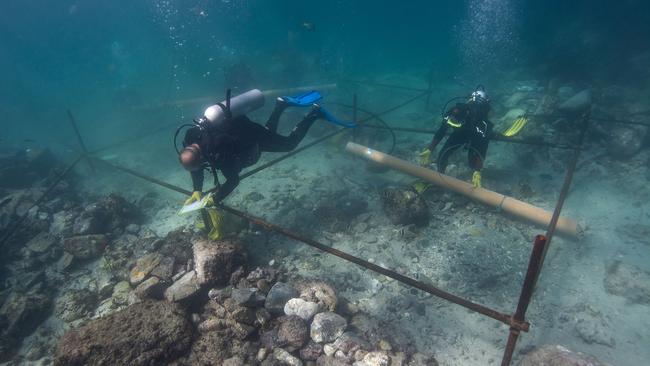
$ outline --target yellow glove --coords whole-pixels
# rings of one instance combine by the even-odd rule
[[[184,205],[188,205],[195,202],[200,200],[202,196],[200,191],[194,191],[191,196],[190,198],[185,201]]]
[[[428,148],[427,148],[419,154],[419,161],[420,165],[425,166],[427,166],[431,164],[432,163],[431,158],[432,151]]]
[[[481,188],[481,172],[479,171],[474,171],[472,178],[472,183],[474,188]]]

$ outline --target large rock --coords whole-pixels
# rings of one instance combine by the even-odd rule
[[[591,107],[592,99],[592,94],[590,89],[584,89],[571,97],[567,100],[561,103],[558,107],[561,111],[568,113],[573,113],[577,114],[585,111]]]
[[[123,228],[128,224],[135,221],[139,221],[142,215],[135,206],[127,201],[122,196],[115,194],[110,194],[96,202],[86,206],[84,210],[75,220],[73,227],[73,233],[76,235],[82,235],[108,233]]]
[[[51,303],[50,297],[41,291],[43,286],[37,286],[27,293],[15,291],[13,291],[6,299],[2,293],[0,312],[0,362],[5,362],[12,358],[14,354],[18,349],[23,338],[33,333],[36,329],[49,315],[49,311]]]
[[[64,334],[59,341],[53,365],[144,365],[165,364],[176,359],[189,349],[192,339],[192,327],[183,310],[175,304],[162,301],[146,301],[129,306],[125,309],[101,318],[93,320],[78,328],[73,329]]]
[[[50,297],[34,288],[32,291],[25,293],[14,291],[9,295],[0,308],[0,322],[2,326],[0,331],[3,336],[14,337],[18,338],[26,336],[32,333],[49,315],[49,310],[51,305],[51,301]]]
[[[139,284],[133,292],[139,299],[160,299],[162,296],[162,292],[163,288],[160,280],[156,277],[151,277]]]
[[[607,150],[610,156],[616,159],[622,160],[631,158],[640,151],[648,134],[648,128],[641,126],[633,126],[619,126],[612,129],[609,133],[609,137],[607,141]]]
[[[55,237],[46,232],[41,232],[29,241],[25,246],[31,251],[38,254],[42,254],[48,251],[57,241]]]
[[[298,297],[299,295],[298,291],[291,286],[285,283],[281,282],[277,282],[269,291],[269,293],[267,294],[264,306],[271,314],[281,314],[284,312],[284,308],[286,304],[290,299]]]
[[[309,331],[307,323],[301,318],[297,316],[285,316],[280,319],[280,325],[278,329],[278,342],[280,346],[285,348],[291,352],[302,348],[309,339]]]
[[[211,241],[203,239],[198,239],[193,244],[193,251],[195,267],[198,282],[202,285],[223,286],[227,284],[233,272],[246,263],[246,257],[241,244],[233,241]]]
[[[191,271],[188,272],[171,285],[170,287],[166,289],[164,295],[166,300],[173,302],[177,302],[181,301],[185,302],[190,300],[201,291],[201,286],[198,280],[196,272]]]
[[[344,333],[347,327],[347,322],[344,318],[337,314],[332,312],[324,312],[316,315],[313,320],[311,327],[310,334],[313,341],[318,343],[327,342],[332,342]]]
[[[55,308],[55,313],[57,317],[66,322],[72,322],[76,320],[88,317],[92,314],[97,304],[98,299],[96,293],[86,290],[79,290],[73,289],[63,293],[56,301]]]
[[[164,257],[156,267],[151,271],[150,275],[154,276],[158,278],[164,282],[170,282],[172,278],[174,269],[175,262],[174,258],[170,257]]]
[[[326,310],[333,311],[336,309],[338,300],[334,288],[328,283],[321,281],[299,281],[294,284],[294,286],[299,292],[301,298],[307,301],[314,302]]]
[[[265,296],[259,293],[258,289],[254,288],[245,288],[243,289],[232,289],[231,294],[231,299],[238,305],[246,307],[257,307],[263,305],[265,301]]]
[[[63,239],[63,244],[64,250],[72,254],[75,258],[83,260],[96,258],[102,253],[108,243],[107,236],[99,234],[101,235],[82,235]]]
[[[605,364],[593,357],[579,352],[572,351],[562,346],[556,345],[547,345],[535,350],[524,357],[519,364],[519,366],[606,366]]]
[[[131,269],[130,276],[130,283],[133,285],[137,285],[143,282],[152,271],[161,263],[162,257],[159,253],[150,253],[140,258],[136,261],[136,265]]]
[[[624,297],[629,301],[633,303],[650,304],[650,272],[645,271],[633,265],[623,263],[619,261],[616,261],[607,267],[607,273],[604,282],[605,289],[608,293]]]
[[[430,216],[425,200],[420,197],[414,190],[407,188],[389,188],[384,190],[381,196],[381,200],[384,211],[393,224],[398,225],[407,225],[414,224],[420,226],[424,226],[428,224]]]
[[[75,219],[73,224],[72,231],[74,235],[86,235],[106,233],[104,216],[99,214],[99,211],[95,210],[93,211],[85,211]]]

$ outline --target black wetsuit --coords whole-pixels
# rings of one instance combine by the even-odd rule
[[[435,147],[442,139],[450,127],[453,131],[440,151],[437,163],[439,172],[445,173],[449,158],[454,151],[464,146],[468,148],[468,162],[471,168],[475,170],[481,170],[484,162],[493,128],[493,124],[487,119],[487,115],[490,109],[488,103],[481,103],[470,102],[466,103],[459,103],[448,111],[440,126],[429,145],[429,149],[433,151]]]
[[[223,130],[214,129],[208,132],[202,132],[195,128],[188,130],[183,141],[185,146],[195,143],[199,144],[204,162],[202,168],[191,173],[194,191],[202,191],[204,178],[204,169],[211,169],[214,175],[219,169],[226,179],[214,197],[215,202],[219,202],[229,195],[239,183],[239,174],[243,168],[253,165],[259,160],[262,152],[287,152],[293,150],[302,140],[317,118],[316,114],[310,113],[300,121],[288,136],[283,136],[276,133],[279,119],[285,107],[278,104],[264,127],[252,121],[246,115],[233,118]]]

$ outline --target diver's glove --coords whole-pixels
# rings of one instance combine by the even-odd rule
[[[472,178],[472,184],[474,188],[481,188],[481,172],[477,170],[478,171],[474,171]]]
[[[431,159],[432,151],[431,149],[427,148],[419,154],[419,164],[423,166],[427,166],[431,164],[432,163]]]
[[[191,196],[190,198],[185,201],[184,205],[188,205],[198,201],[201,200],[202,196],[201,192],[199,191],[194,191]]]

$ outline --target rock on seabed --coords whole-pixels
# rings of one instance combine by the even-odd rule
[[[73,329],[64,334],[59,341],[53,365],[61,366],[68,365],[154,365],[165,364],[176,359],[189,349],[192,339],[192,327],[183,310],[175,304],[162,301],[146,301],[129,306],[125,309],[102,318],[93,320],[78,328]]]

